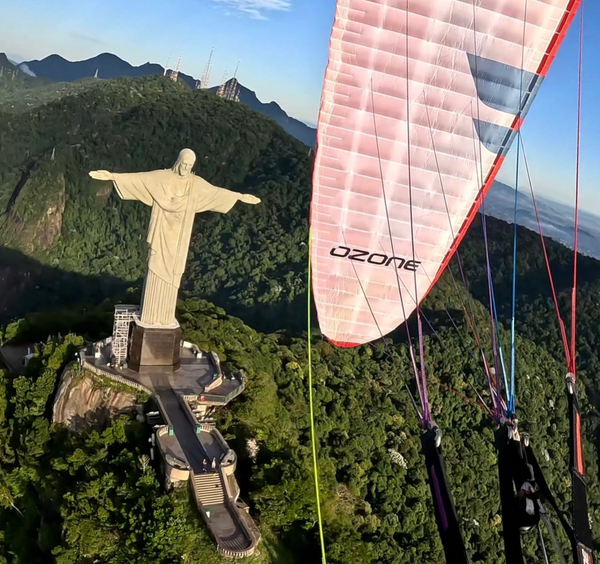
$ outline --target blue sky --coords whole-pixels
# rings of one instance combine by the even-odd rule
[[[217,85],[227,69],[231,74],[240,58],[241,62],[238,78],[244,85],[256,91],[262,102],[276,100],[290,115],[309,123],[316,123],[331,24],[334,13],[335,0],[172,0],[168,2],[150,2],[146,0],[62,0],[53,3],[46,0],[5,0],[0,3],[0,50],[24,59],[41,58],[55,52],[71,60],[85,59],[106,51],[114,53],[136,65],[149,61],[165,65],[170,54],[172,63],[182,52],[182,71],[201,78],[211,47],[215,49],[211,82]],[[566,203],[572,203],[574,178],[578,43],[578,18],[572,27],[528,116],[523,131],[524,138],[537,192]],[[584,69],[582,151],[582,207],[600,214],[600,192],[598,185],[600,170],[600,67],[596,54],[600,49],[600,4],[588,0],[585,7]],[[515,185],[514,150],[500,174],[500,180]]]

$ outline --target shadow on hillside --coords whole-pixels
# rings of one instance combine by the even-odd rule
[[[110,275],[87,275],[62,270],[43,263],[19,251],[0,246],[0,326],[22,317],[35,317],[35,326],[41,325],[40,332],[49,331],[45,334],[28,334],[26,338],[44,339],[50,334],[65,333],[72,331],[85,336],[96,337],[110,333],[114,303],[139,303],[141,282],[126,281]],[[302,295],[291,303],[269,304],[259,304],[250,307],[234,306],[218,296],[199,296],[225,309],[229,315],[237,316],[254,329],[265,332],[283,331],[296,336],[306,330],[306,297]],[[182,298],[193,294],[182,293]]]
[[[38,339],[46,338],[48,334],[64,333],[72,331],[85,335],[92,333],[96,336],[110,329],[112,321],[112,309],[115,302],[130,299],[135,303],[139,302],[139,290],[128,295],[128,288],[140,286],[109,275],[86,275],[65,271],[42,263],[16,250],[0,247],[0,325],[25,316],[35,316],[39,331],[46,334],[31,334],[26,337]]]

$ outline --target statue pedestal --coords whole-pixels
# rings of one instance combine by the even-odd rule
[[[141,368],[145,367],[162,366],[169,367],[173,370],[179,369],[180,365],[180,360],[179,355],[182,332],[180,327],[157,327],[145,326],[136,321],[134,325],[129,353],[129,360],[128,364],[129,368],[139,372]]]

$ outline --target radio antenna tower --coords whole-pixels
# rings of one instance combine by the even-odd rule
[[[240,88],[239,83],[236,77],[238,70],[239,70],[240,60],[238,61],[234,75],[231,79],[224,81],[219,88],[217,92],[218,96],[224,99],[232,101],[239,102]]]
[[[217,95],[221,97],[224,97],[225,90],[227,82],[227,70],[225,69],[223,76],[222,81],[217,91]]]
[[[237,72],[238,72],[241,60],[238,60],[235,71],[233,77],[233,78],[237,78]]]
[[[167,60],[166,65],[164,69],[163,76],[167,76],[169,69],[170,58],[171,54],[169,53]]]
[[[172,81],[177,82],[178,78],[178,74],[179,72],[182,55],[180,53],[175,70],[170,72],[170,77]]]
[[[214,50],[214,46],[211,50],[207,64],[205,68],[205,70],[201,80],[201,87],[204,89],[208,88],[209,86],[210,77],[211,69],[212,58]]]

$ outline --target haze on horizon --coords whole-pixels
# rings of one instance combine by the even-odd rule
[[[41,59],[55,52],[69,60],[83,60],[109,51],[135,65],[154,62],[164,66],[170,56],[171,66],[182,52],[181,70],[198,78],[202,76],[210,51],[214,47],[211,85],[220,83],[227,68],[231,75],[238,59],[242,59],[238,77],[241,83],[255,91],[263,102],[275,101],[291,116],[313,126],[317,120],[323,74],[326,66],[329,37],[336,0],[175,0],[169,5],[149,5],[141,0],[132,0],[126,4],[111,0],[91,0],[83,4],[70,0],[51,5],[41,0],[8,0],[0,6],[0,50],[20,60]],[[574,197],[577,110],[579,17],[577,16],[525,121],[523,136],[536,193],[572,206]],[[600,37],[594,31],[600,23],[600,4],[586,3],[585,8],[583,97],[581,158],[581,208],[600,215],[600,192],[598,188],[600,142],[595,132],[600,130],[600,63],[593,55],[600,47]],[[515,143],[497,179],[509,185],[516,186],[515,161]],[[522,164],[519,185],[528,191],[527,181]]]

